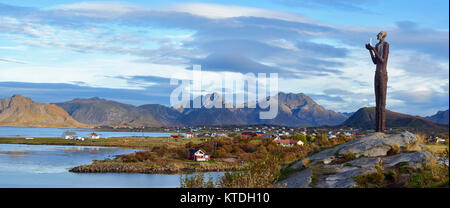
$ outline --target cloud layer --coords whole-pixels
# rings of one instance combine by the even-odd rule
[[[400,20],[395,24],[381,27],[345,26],[328,24],[303,15],[283,11],[234,5],[195,3],[181,3],[163,7],[154,7],[131,3],[82,2],[70,4],[56,5],[44,8],[22,7],[0,3],[0,79],[0,83],[17,83],[17,89],[29,82],[39,84],[26,89],[36,89],[35,94],[40,90],[57,83],[83,92],[85,87],[90,92],[115,92],[119,94],[110,98],[125,97],[131,103],[142,103],[127,94],[168,95],[154,102],[167,104],[171,88],[167,86],[169,77],[175,76],[182,80],[191,75],[190,70],[193,64],[201,64],[203,71],[212,72],[207,78],[214,79],[216,73],[279,73],[281,91],[303,92],[318,100],[320,104],[337,111],[355,111],[360,107],[374,105],[373,90],[373,66],[363,45],[381,29],[387,32],[392,51],[388,68],[389,75],[388,108],[402,112],[416,114],[429,114],[440,109],[448,108],[448,80],[448,30],[443,30],[423,27],[415,22]],[[354,1],[332,1],[335,8],[357,13],[364,12],[364,2]],[[275,3],[305,8],[321,8],[331,4],[327,1],[305,1],[301,4],[282,0]],[[419,89],[410,89],[413,83],[421,85]],[[149,104],[155,99],[145,96]],[[23,48],[27,50],[9,50],[12,48]]]

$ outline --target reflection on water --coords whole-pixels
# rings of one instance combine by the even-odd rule
[[[101,160],[107,158],[112,158],[116,155],[130,153],[137,151],[132,149],[125,149],[109,147],[94,147],[72,146],[46,145],[1,144],[0,145],[0,187],[179,187],[179,175],[141,174],[109,173],[95,173],[91,174],[81,173],[74,173],[68,172],[69,169],[76,166],[90,163],[94,160]],[[216,179],[222,175],[222,173],[208,173],[207,175]]]

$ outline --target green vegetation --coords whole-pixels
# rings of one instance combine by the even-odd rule
[[[163,144],[169,147],[174,147],[183,146],[189,142],[196,144],[200,143],[206,140],[208,138],[202,138],[184,139],[180,138],[178,139],[159,137],[149,137],[141,138],[143,137],[124,138],[110,138],[90,139],[88,138],[83,141],[71,140],[62,139],[58,137],[50,138],[39,138],[29,139],[14,137],[0,137],[0,143],[9,144],[19,144],[42,145],[62,145],[85,146],[96,146],[119,147],[126,148],[147,149],[151,149],[156,146],[159,146]]]
[[[276,145],[273,141],[257,137],[246,138],[238,136],[232,139],[224,140],[211,140],[199,145],[219,158],[228,157],[236,157],[240,159],[240,163],[245,165],[240,172],[226,173],[214,187],[246,188],[250,187],[255,188],[266,188],[275,187],[275,183],[287,177],[297,170],[288,167],[282,168],[282,166],[290,164],[297,161],[302,158],[306,158],[302,161],[305,166],[309,164],[309,159],[304,157],[313,154],[318,150],[329,148],[334,146],[351,140],[353,138],[342,137],[331,140],[324,136],[319,135],[318,139],[311,140],[311,143],[307,142],[304,146],[283,147]],[[199,181],[196,175],[191,178],[187,177],[180,179],[184,182],[182,187],[191,187],[185,184],[191,184],[195,181]],[[303,137],[299,133],[285,139],[303,140]],[[210,184],[200,180],[199,186],[207,187]],[[261,142],[255,142],[256,139]]]
[[[343,153],[343,158],[345,161],[349,161],[357,159],[356,158],[356,157],[353,153],[349,152],[348,152],[344,154]]]
[[[408,163],[402,163],[391,169],[385,170],[379,165],[376,166],[377,172],[358,176],[353,179],[358,183],[357,187],[364,188],[391,188],[393,187],[398,188],[402,187],[415,188],[449,188],[449,170],[447,166],[436,161],[431,160],[421,167],[416,168],[408,166]]]
[[[365,174],[358,176],[354,177],[354,180],[357,182],[358,186],[358,187],[365,188],[372,188],[381,187],[386,177],[385,178],[385,173],[383,167],[379,163],[375,165],[375,167],[377,171],[373,173]]]

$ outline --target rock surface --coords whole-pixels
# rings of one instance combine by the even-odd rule
[[[353,187],[357,185],[353,178],[360,175],[373,173],[377,172],[377,165],[383,168],[390,168],[400,164],[406,164],[413,168],[419,168],[434,156],[428,152],[406,152],[407,147],[418,142],[417,137],[411,133],[406,131],[399,134],[390,135],[382,133],[375,133],[351,141],[323,151],[309,157],[310,161],[308,167],[304,167],[301,160],[289,167],[300,170],[278,183],[285,184],[287,188],[304,188],[308,187],[329,188],[344,188]],[[404,151],[394,155],[388,156],[388,152],[394,147],[395,146]],[[354,159],[349,161],[344,159],[346,154],[352,154]]]

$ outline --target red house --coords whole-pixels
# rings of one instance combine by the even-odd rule
[[[209,161],[210,159],[210,155],[206,153],[200,149],[190,149],[188,159],[196,161]]]
[[[99,139],[100,138],[98,134],[94,133],[91,133],[90,135],[92,139]]]

